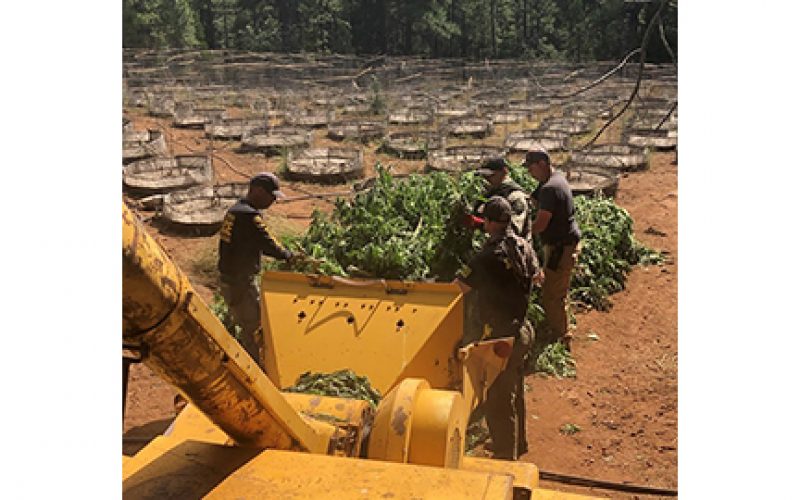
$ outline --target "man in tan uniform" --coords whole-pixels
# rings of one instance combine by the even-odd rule
[[[547,343],[560,341],[570,348],[571,334],[568,329],[569,286],[572,272],[579,254],[581,233],[574,215],[574,205],[571,190],[566,178],[552,167],[548,153],[541,149],[534,149],[527,152],[524,164],[530,173],[539,183],[531,198],[538,211],[532,225],[532,233],[540,235],[544,253],[544,280],[541,297],[549,332],[537,332]]]

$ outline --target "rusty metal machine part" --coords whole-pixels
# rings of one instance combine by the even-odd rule
[[[193,291],[189,282],[147,233],[129,209],[123,204],[123,339],[148,346],[144,364],[179,389],[186,398],[239,444],[282,449],[296,449],[326,453],[334,430],[334,426],[301,417],[225,329],[216,317]]]

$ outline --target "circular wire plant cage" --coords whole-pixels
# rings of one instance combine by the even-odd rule
[[[591,120],[586,117],[571,117],[567,116],[565,117],[547,118],[540,124],[539,129],[555,132],[562,132],[571,135],[580,135],[585,134],[591,131]]]
[[[593,167],[597,167],[613,169],[621,171],[637,171],[646,169],[648,165],[648,155],[646,149],[626,144],[605,144],[593,146],[587,150],[572,152],[570,156],[571,161],[577,164]]]
[[[517,109],[507,109],[503,110],[497,111],[490,115],[494,124],[501,124],[516,123],[532,119],[533,115],[530,111]]]
[[[228,209],[247,193],[248,183],[231,183],[217,186],[198,186],[168,193],[164,196],[162,206],[162,217],[169,223],[180,227],[214,231],[219,228]]]
[[[204,129],[206,137],[223,140],[240,140],[246,132],[266,127],[268,122],[264,119],[229,118],[227,119],[218,119],[204,125]]]
[[[165,95],[151,94],[148,98],[148,112],[151,116],[158,117],[163,117],[170,118],[174,117],[176,106],[175,102],[172,96]]]
[[[357,140],[364,142],[382,137],[385,133],[386,127],[385,123],[381,121],[373,121],[365,120],[361,121],[355,120],[350,121],[340,121],[329,123],[327,136],[334,140],[340,141],[348,139]]]
[[[477,110],[475,106],[467,106],[451,104],[446,104],[448,105],[437,106],[435,112],[436,117],[445,119],[464,118],[476,115]]]
[[[136,131],[129,129],[123,132],[123,136],[122,155],[123,165],[146,158],[167,156],[168,152],[167,145],[163,134],[160,130],[152,129],[145,131]]]
[[[289,151],[285,167],[285,177],[291,180],[330,184],[342,183],[364,177],[363,154],[361,149],[349,148],[313,148],[297,151]]]
[[[226,109],[221,107],[195,107],[193,103],[181,103],[176,104],[175,113],[173,119],[173,126],[180,128],[198,128],[202,129],[206,124],[227,119],[228,118]]]
[[[555,131],[532,129],[527,129],[517,132],[510,133],[505,137],[504,146],[511,152],[526,152],[531,149],[540,148],[550,152],[559,152],[566,151],[569,134],[563,132]]]
[[[172,157],[143,159],[130,163],[123,168],[123,181],[128,193],[134,196],[139,194],[143,195],[167,192],[204,184],[210,184],[213,180],[213,170],[211,158],[205,155],[180,155]]]
[[[433,115],[429,109],[419,108],[405,108],[392,111],[388,114],[388,123],[395,125],[420,125],[431,124],[433,121]]]
[[[316,110],[310,109],[310,110],[287,112],[285,116],[284,120],[287,125],[317,128],[325,127],[331,122],[335,120],[336,113],[332,110]]]
[[[630,129],[623,134],[628,145],[639,148],[646,148],[665,151],[674,150],[677,146],[677,129]]]
[[[501,156],[506,152],[505,148],[491,145],[474,145],[470,146],[453,146],[438,150],[429,151],[426,167],[427,171],[442,171],[456,173],[471,170],[479,167],[482,162],[490,157]]]
[[[240,152],[260,152],[267,155],[273,155],[280,154],[285,149],[308,147],[311,141],[311,131],[305,128],[290,126],[278,126],[274,127],[264,127],[245,131],[242,136]]]
[[[461,137],[484,138],[492,133],[493,129],[493,124],[491,119],[483,118],[457,118],[448,121],[444,128],[447,135],[455,137]]]
[[[614,170],[597,167],[569,163],[558,169],[563,172],[569,184],[573,195],[597,196],[600,195],[607,197],[615,197],[619,186],[619,172]]]
[[[382,151],[403,159],[422,159],[427,157],[429,151],[444,148],[446,145],[446,139],[439,132],[431,130],[417,130],[415,131],[402,131],[392,132],[386,135],[383,142]]]

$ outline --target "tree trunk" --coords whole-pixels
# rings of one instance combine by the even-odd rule
[[[496,31],[496,0],[491,0],[490,7],[491,26],[492,48],[492,53],[493,59],[497,57]]]
[[[527,48],[528,46],[528,35],[529,37],[528,28],[528,0],[522,0],[522,41],[521,46]]]

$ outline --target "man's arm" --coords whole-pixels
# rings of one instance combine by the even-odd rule
[[[259,246],[263,254],[270,256],[277,259],[286,260],[290,259],[292,257],[292,253],[279,244],[276,239],[272,237],[271,233],[269,232],[260,215],[255,215],[253,218],[253,223],[255,228],[256,236],[259,242]]]
[[[479,289],[484,281],[484,276],[485,272],[484,267],[484,262],[481,254],[478,254],[470,260],[470,261],[462,270],[458,272],[453,282],[458,285],[464,295],[474,289]]]
[[[556,203],[555,194],[552,188],[540,186],[535,193],[538,201],[538,208],[536,217],[533,222],[531,230],[533,234],[537,234],[543,232],[547,227],[552,217],[554,208],[556,207]]]
[[[548,225],[552,217],[552,212],[548,211],[544,209],[540,208],[537,212],[535,220],[533,221],[531,230],[533,234],[537,234],[542,232]]]
[[[472,290],[472,288],[460,279],[457,277],[451,282],[459,286],[460,290],[461,290],[462,294],[466,294]]]
[[[513,213],[511,219],[511,223],[513,228],[517,234],[521,234],[522,230],[525,225],[525,221],[528,216],[528,205],[527,198],[522,191],[516,191],[511,193],[508,197],[509,204],[511,205]]]

